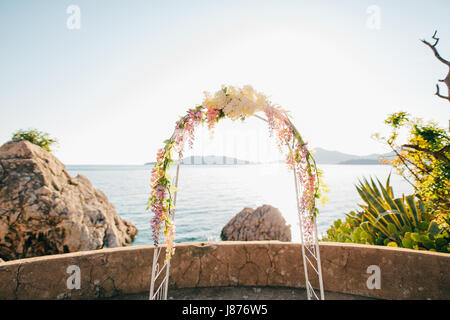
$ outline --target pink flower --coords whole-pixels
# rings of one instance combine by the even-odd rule
[[[208,129],[213,129],[215,125],[217,117],[219,114],[219,109],[212,108],[207,110],[207,116],[206,120],[208,125]]]

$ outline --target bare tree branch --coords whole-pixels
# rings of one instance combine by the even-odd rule
[[[422,182],[422,181],[418,175],[409,167],[405,161],[404,157],[402,157],[398,151],[392,146],[394,145],[389,144],[389,145],[394,153],[395,153],[397,157],[403,164],[408,170],[410,173],[417,181]],[[417,190],[417,187],[403,174],[401,174],[404,179],[409,183],[410,183],[412,187],[416,190]]]
[[[424,152],[431,155],[438,160],[450,163],[450,159],[446,157],[445,152],[449,151],[450,149],[450,145],[446,145],[446,146],[437,151],[428,150],[428,149],[420,147],[416,145],[404,144],[406,145],[402,145],[402,148],[410,148],[415,150]]]
[[[450,101],[450,96],[445,96],[441,94],[440,93],[440,89],[438,84],[436,84],[436,91],[435,95],[436,95],[441,98],[446,99]],[[444,82],[443,80],[439,80],[439,81]],[[450,72],[449,73],[450,75]]]
[[[441,57],[437,49],[436,48],[437,43],[438,45],[439,38],[437,38],[435,37],[437,32],[436,30],[432,38],[436,40],[434,44],[432,44],[424,39],[420,40],[432,49],[434,54],[438,60],[447,65],[448,66],[450,66],[450,62],[445,59]]]
[[[448,100],[450,103],[450,61],[449,61],[445,59],[441,56],[435,46],[439,43],[439,39],[440,38],[436,37],[437,31],[436,29],[432,37],[435,41],[434,44],[432,44],[424,39],[420,40],[426,45],[431,48],[435,56],[439,61],[443,63],[449,67],[449,71],[445,79],[441,80],[439,80],[439,82],[443,82],[446,84],[448,91],[448,96],[441,95],[440,92],[439,86],[440,85],[436,84],[436,91],[435,95],[436,95],[441,98]]]

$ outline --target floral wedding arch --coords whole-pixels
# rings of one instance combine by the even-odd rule
[[[212,96],[206,91],[203,104],[188,110],[186,115],[180,118],[176,123],[175,129],[170,139],[166,140],[164,148],[158,150],[156,163],[152,171],[151,186],[151,193],[147,208],[154,212],[151,220],[152,234],[155,246],[152,269],[149,299],[167,299],[170,264],[170,260],[175,251],[174,237],[175,233],[175,209],[179,170],[185,144],[188,143],[191,148],[194,140],[194,131],[197,126],[206,122],[208,129],[213,130],[216,123],[220,120],[227,117],[233,120],[254,116],[268,123],[270,134],[276,133],[278,147],[286,156],[286,163],[294,172],[296,196],[302,246],[302,252],[307,294],[308,299],[324,299],[324,294],[316,222],[316,218],[318,211],[315,205],[316,198],[320,197],[319,171],[312,156],[298,131],[292,123],[287,112],[277,105],[273,105],[266,96],[256,91],[250,86],[245,86],[241,88],[232,86],[224,86]],[[174,152],[178,154],[178,160],[174,185],[167,171],[174,162],[172,156]],[[318,278],[320,294],[316,293],[309,280],[309,273],[315,274]],[[160,257],[163,246],[159,246],[161,235],[165,241],[165,258],[162,263]],[[266,118],[255,113],[263,112]]]

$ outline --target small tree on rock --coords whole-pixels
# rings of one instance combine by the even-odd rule
[[[45,150],[51,153],[51,146],[57,143],[56,139],[50,137],[48,133],[40,131],[36,129],[31,129],[25,130],[21,129],[12,134],[12,141],[20,141],[25,140],[39,146]]]

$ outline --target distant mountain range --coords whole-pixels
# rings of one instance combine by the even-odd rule
[[[317,163],[324,164],[350,164],[384,164],[378,161],[380,158],[393,159],[394,155],[393,153],[379,154],[370,154],[365,156],[361,156],[343,153],[338,151],[332,151],[320,148],[314,148],[315,152],[313,155]]]
[[[362,164],[369,165],[382,164],[384,163],[379,162],[379,158],[393,159],[394,155],[393,153],[379,154],[370,154],[365,156],[361,156],[343,153],[338,151],[332,151],[321,148],[316,148],[313,156],[317,163],[322,164],[340,164],[347,165]],[[207,155],[209,156],[193,156],[187,157],[182,160],[182,164],[187,165],[234,165],[257,164],[262,162],[252,162],[231,157],[223,156]],[[149,162],[144,165],[153,165],[155,162]],[[284,162],[284,160],[274,161],[277,162]]]

